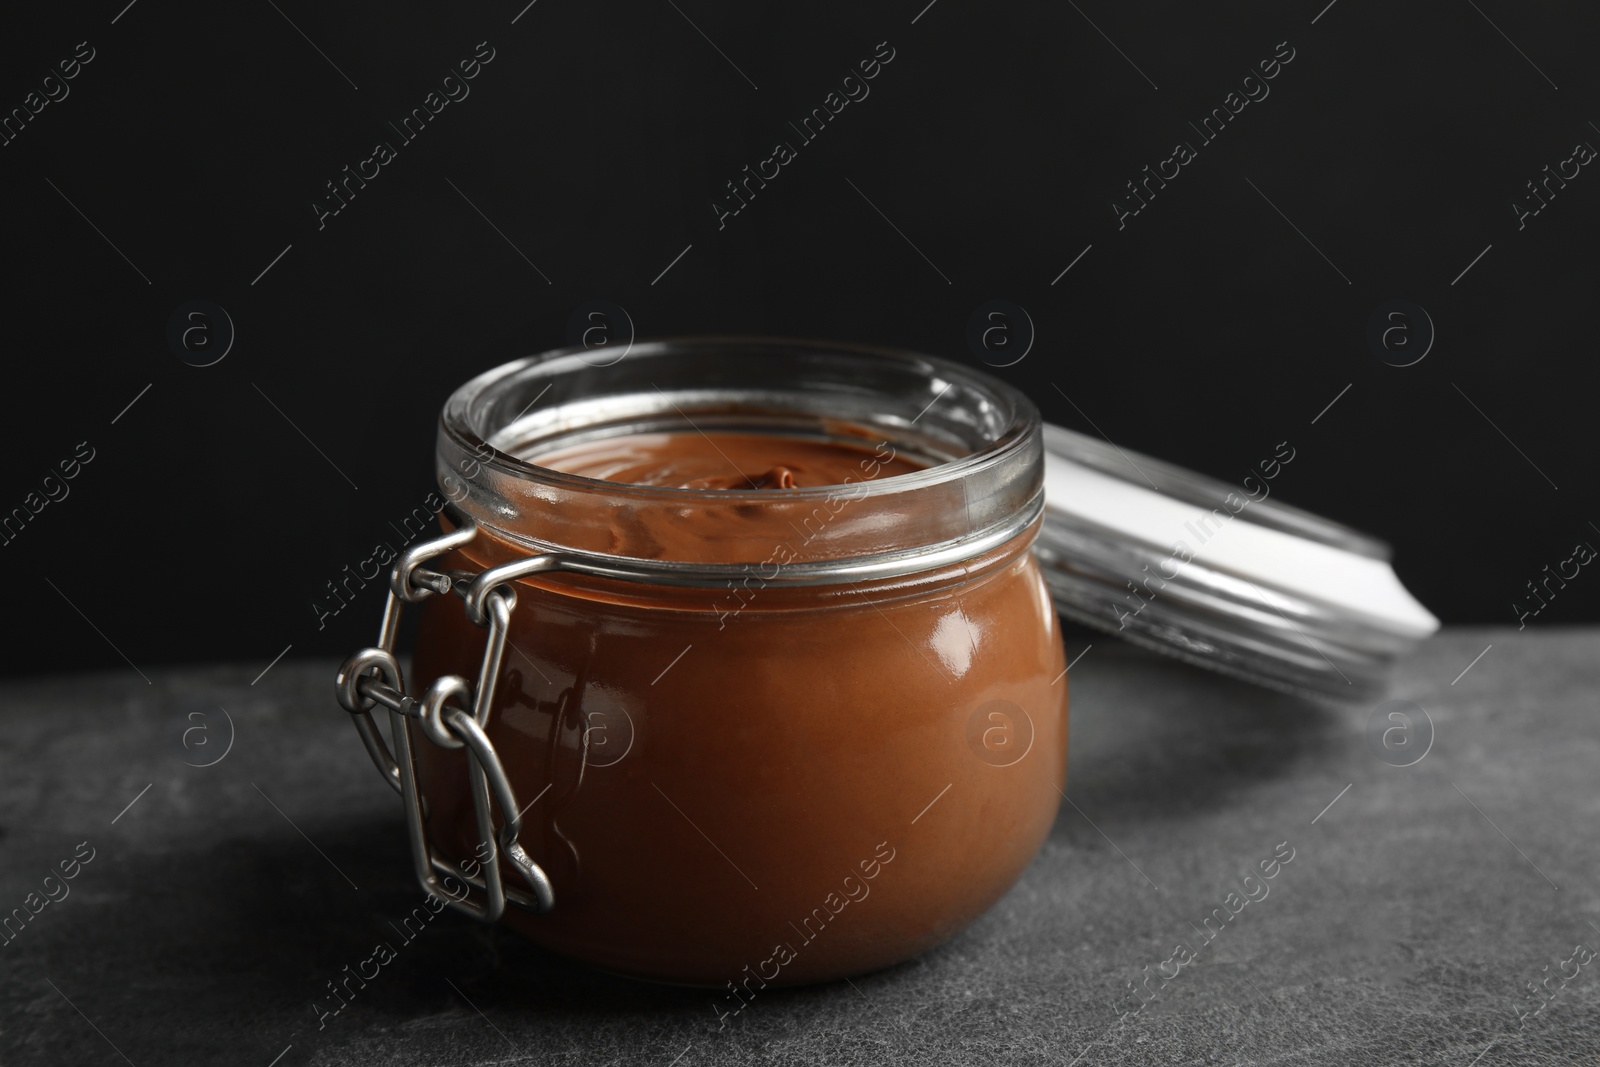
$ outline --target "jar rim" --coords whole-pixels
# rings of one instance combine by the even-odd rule
[[[959,380],[1011,405],[1009,425],[991,444],[960,456],[913,471],[855,484],[865,496],[889,494],[970,476],[1005,459],[1041,435],[1042,419],[1034,403],[1021,391],[985,373],[942,358],[894,348],[832,341],[747,335],[693,335],[630,344],[628,355],[661,356],[694,350],[741,349],[772,353],[805,351],[893,361],[909,367],[918,365],[950,379],[940,396]],[[771,489],[713,489],[647,485],[593,478],[534,464],[494,444],[510,426],[485,431],[478,423],[495,395],[545,371],[554,372],[598,367],[584,358],[593,351],[580,345],[549,350],[502,364],[469,379],[450,394],[440,415],[440,433],[475,455],[483,465],[517,478],[532,479],[576,489],[680,503],[713,502],[755,505],[773,498]],[[839,484],[786,488],[784,499],[802,501],[827,499],[837,494]]]
[[[719,580],[782,555],[782,582],[814,584],[923,569],[1009,538],[1031,526],[1043,508],[1043,442],[1040,414],[1024,393],[980,370],[918,353],[858,344],[759,337],[715,336],[661,340],[631,345],[624,359],[598,365],[588,348],[564,348],[510,362],[475,377],[453,392],[440,417],[435,471],[455,511],[532,554],[556,555],[601,574],[674,573],[687,584]],[[863,446],[882,433],[880,447],[927,465],[905,473],[885,473],[883,463],[865,459],[838,484],[771,490],[684,488],[613,481],[555,470],[527,459],[579,442],[643,432],[684,432],[691,429],[797,435]],[[661,540],[651,533],[694,513],[702,534]]]

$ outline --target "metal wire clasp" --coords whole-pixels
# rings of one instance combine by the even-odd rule
[[[414,546],[401,555],[393,568],[377,646],[360,650],[343,663],[336,682],[338,702],[351,716],[369,754],[383,777],[403,798],[415,872],[423,890],[452,908],[487,922],[499,920],[508,903],[539,914],[551,911],[555,898],[547,875],[520,846],[521,811],[506,773],[485,730],[503,657],[516,590],[504,586],[520,575],[550,568],[554,560],[534,557],[477,574],[444,574],[422,565],[473,540],[479,529],[470,521],[441,536]],[[463,596],[468,618],[489,631],[475,686],[456,674],[434,680],[420,700],[407,695],[394,650],[402,607],[454,590]],[[439,747],[466,750],[480,852],[473,873],[434,852],[424,831],[425,803],[419,791],[407,718],[416,719],[422,734]],[[394,755],[385,743],[370,713],[379,704],[389,710]],[[500,864],[502,856],[515,868],[528,889],[504,885]],[[500,829],[494,829],[493,806],[499,807]]]

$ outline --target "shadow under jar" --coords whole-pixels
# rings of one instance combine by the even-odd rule
[[[499,587],[514,591],[500,663],[484,668],[486,629],[468,618],[472,600],[426,593],[414,659],[412,701],[445,675],[494,685],[478,716],[523,814],[517,840],[554,895],[546,914],[512,904],[503,920],[541,945],[600,968],[648,979],[709,986],[812,983],[882,968],[930,948],[969,924],[1012,885],[1042,845],[1058,807],[1067,758],[1066,678],[1055,611],[1031,550],[1043,512],[1040,416],[1021,393],[981,373],[925,356],[829,344],[735,339],[694,339],[635,345],[619,363],[594,367],[592,352],[565,350],[508,364],[466,383],[445,404],[437,442],[437,477],[451,504],[445,528],[477,532],[429,565],[463,591],[482,572],[532,559],[550,563]],[[416,716],[397,716],[423,801],[425,846],[468,870],[489,848],[466,752],[440,746]],[[534,884],[501,853],[506,886]]]

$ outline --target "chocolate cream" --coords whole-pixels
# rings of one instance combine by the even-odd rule
[[[675,544],[728,544],[730,563],[771,564],[726,589],[648,585],[549,572],[518,582],[504,665],[487,728],[526,813],[520,842],[551,877],[557,904],[547,916],[508,910],[506,921],[545,947],[606,969],[652,979],[718,987],[719,1017],[742,1010],[762,988],[840,977],[883,967],[925,951],[970,923],[1019,877],[1047,835],[1058,805],[1066,760],[1066,679],[1055,613],[1030,548],[1037,526],[977,557],[919,573],[871,581],[788,587],[771,581],[787,560],[818,557],[827,534],[795,526],[792,540],[765,553],[727,532],[744,509],[781,508],[793,490],[909,476],[923,465],[885,444],[806,435],[688,431],[605,438],[536,455],[530,462],[569,474],[666,489],[762,489],[764,499],[731,510],[656,495],[609,508],[609,550],[642,558],[678,558]],[[439,749],[413,730],[434,845],[459,860],[473,855],[475,836],[463,752]],[[418,693],[443,672],[475,679],[486,637],[452,596],[430,598],[424,609],[410,689]],[[476,571],[525,553],[487,530],[443,565]]]

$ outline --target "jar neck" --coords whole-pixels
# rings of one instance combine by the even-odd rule
[[[1014,535],[987,548],[947,562],[854,581],[837,579],[816,583],[794,583],[783,566],[740,566],[715,575],[709,572],[692,584],[655,583],[643,578],[624,580],[553,570],[518,579],[519,583],[581,599],[656,611],[674,610],[728,617],[749,611],[772,612],[837,608],[859,609],[865,600],[880,606],[902,599],[970,589],[1031,557],[1030,553],[1044,521],[1042,513]],[[456,551],[455,565],[476,573],[526,557],[527,548],[480,529],[478,537]],[[440,517],[447,531],[454,527],[448,514]]]
[[[749,572],[776,573],[772,583],[811,585],[865,580],[925,570],[989,552],[1029,528],[1042,509],[1043,460],[1038,413],[1025,396],[980,372],[930,357],[859,347],[763,340],[707,339],[635,345],[621,363],[599,369],[583,361],[580,350],[559,351],[506,365],[469,382],[453,395],[442,414],[436,459],[440,484],[457,513],[515,550],[625,559],[671,584],[718,586]],[[559,448],[634,433],[752,433],[848,443],[863,455],[858,470],[834,485],[782,490],[684,489],[604,481],[551,470],[534,461]],[[676,524],[693,535],[651,539],[650,523]],[[883,475],[887,457],[908,460],[920,471]]]

